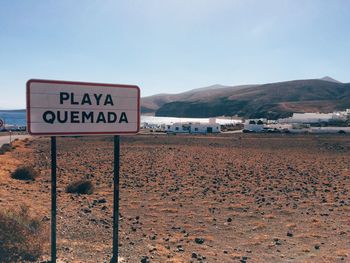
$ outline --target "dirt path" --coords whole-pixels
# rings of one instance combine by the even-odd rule
[[[0,147],[4,144],[9,143],[10,141],[10,136],[8,135],[4,136],[0,136]],[[32,136],[26,135],[12,135],[11,138],[12,141],[16,140],[14,139],[19,139],[21,140],[26,138],[30,138]]]

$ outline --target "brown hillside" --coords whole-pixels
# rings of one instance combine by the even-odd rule
[[[227,86],[219,85],[212,85],[212,86],[196,89],[181,93],[177,94],[159,94],[147,97],[142,98],[141,105],[141,110],[143,114],[155,114],[155,112],[165,104],[176,101],[198,101],[196,100],[205,101],[210,101],[212,98],[224,96],[229,96],[233,91],[246,88],[256,86],[254,85]]]
[[[350,108],[350,84],[346,84],[333,81],[317,79],[312,79],[308,80],[299,80],[259,85],[227,87],[223,87],[203,90],[195,90],[190,92],[164,97],[164,95],[152,96],[158,98],[151,100],[151,97],[143,99],[143,105],[153,105],[152,110],[156,110],[155,116],[207,117],[227,115],[225,116],[238,115],[244,117],[262,117],[275,118],[291,116],[292,112],[331,112],[335,110],[342,110],[346,108]]]

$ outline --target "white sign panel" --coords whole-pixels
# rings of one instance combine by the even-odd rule
[[[90,135],[97,134],[134,134],[139,131],[140,123],[140,89],[136,86],[128,85],[106,84],[44,80],[29,80],[27,83],[27,124],[28,132],[33,135]]]

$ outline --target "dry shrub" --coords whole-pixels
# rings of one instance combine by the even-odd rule
[[[32,168],[34,167],[28,166],[20,166],[22,167],[18,167],[11,175],[11,176],[13,179],[22,180],[35,180],[36,177],[38,177],[38,173]]]
[[[85,180],[80,180],[69,184],[66,188],[66,192],[68,193],[87,194],[92,194],[94,190],[94,187],[91,181]]]
[[[13,148],[10,144],[6,143],[7,144],[3,144],[0,149],[0,154],[3,154],[12,150]]]
[[[16,262],[30,262],[37,261],[43,253],[43,248],[48,239],[48,232],[46,226],[45,228],[40,220],[30,217],[27,207],[23,206],[19,211],[0,211],[0,261],[5,263]]]

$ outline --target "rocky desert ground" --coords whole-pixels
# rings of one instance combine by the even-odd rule
[[[230,134],[213,136],[145,135],[121,137],[121,151],[119,236],[120,262],[350,262],[350,137],[345,135]],[[77,138],[58,138],[58,228],[57,232],[59,262],[108,262],[111,256],[112,244],[113,172],[113,139],[109,137],[81,137]],[[0,156],[0,209],[15,208],[25,204],[29,207],[30,213],[38,217],[49,226],[50,222],[50,138],[37,138],[26,141],[15,142],[16,149]],[[12,179],[9,174],[22,164],[31,165],[41,174],[35,181],[21,181]],[[89,180],[96,186],[91,196],[66,193],[65,189],[68,184],[80,179]],[[49,243],[43,259],[49,258]]]

